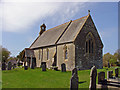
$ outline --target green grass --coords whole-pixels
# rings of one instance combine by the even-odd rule
[[[46,72],[42,72],[40,68],[25,70],[23,68],[19,69],[21,68],[17,69],[16,69],[9,71],[10,70],[4,71],[2,71],[2,88],[69,88],[70,86],[70,82],[71,76],[72,76],[70,71],[64,72],[59,71],[47,70]],[[87,88],[89,87],[90,77],[90,70],[80,70],[82,71],[78,71],[79,81],[80,82],[85,82],[80,84],[79,83],[79,88]],[[103,71],[107,72],[106,68],[102,69],[98,69],[97,72]],[[113,70],[114,72],[114,68],[110,68],[109,70]]]

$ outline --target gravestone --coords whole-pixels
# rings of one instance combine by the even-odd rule
[[[99,72],[98,75],[98,84],[105,84],[103,85],[107,84],[107,80],[105,78],[105,72]]]
[[[2,70],[6,70],[6,66],[5,62],[2,62]]]
[[[66,72],[66,66],[64,62],[62,65],[61,63],[61,70],[62,72]]]
[[[46,71],[46,62],[42,62],[41,65],[42,63],[41,68],[42,66],[42,71]]]
[[[117,68],[115,68],[115,77],[118,77],[119,71],[119,69]]]
[[[76,77],[75,73],[74,73],[71,78],[70,83],[70,90],[78,90],[78,77]]]
[[[91,69],[90,78],[90,82],[89,89],[92,90],[96,90],[96,80],[97,74],[97,70],[95,66],[94,65]]]
[[[78,90],[78,85],[79,81],[78,83],[79,78],[78,77],[77,68],[74,68],[72,71],[72,77],[70,83],[70,90]]]
[[[34,69],[34,62],[32,56],[31,59],[31,69]]]
[[[110,63],[108,61],[108,68],[110,68]]]
[[[12,66],[12,63],[10,61],[8,64],[8,70],[11,70]]]
[[[77,75],[78,77],[77,68],[74,68],[72,71],[72,76],[75,72],[76,77]]]
[[[107,79],[112,78],[113,78],[113,71],[111,70],[112,71],[107,71]]]
[[[28,68],[27,61],[24,66],[24,70],[28,70]]]
[[[13,69],[15,68],[14,64],[12,65]]]

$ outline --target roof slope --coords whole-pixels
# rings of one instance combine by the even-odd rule
[[[86,17],[83,17],[79,19],[75,20],[71,22],[71,21],[66,23],[50,29],[46,31],[40,36],[39,35],[35,41],[34,41],[30,47],[32,49],[42,47],[53,45],[63,43],[74,41],[74,39],[77,35],[79,31],[80,31],[88,16],[84,16]]]
[[[87,18],[87,16],[83,17],[79,19],[72,21],[72,22],[66,31],[58,42],[57,44],[68,42],[70,42],[74,41],[74,39],[80,31],[85,22]]]
[[[32,57],[30,56],[35,57],[34,52],[33,50],[29,49],[26,48],[25,51],[25,57]]]

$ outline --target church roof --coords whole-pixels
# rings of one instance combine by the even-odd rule
[[[32,57],[30,56],[35,57],[34,52],[34,51],[28,48],[25,48],[25,53],[24,51],[25,57]]]
[[[82,28],[89,15],[84,17],[83,17],[79,19],[65,23],[56,27],[50,29],[42,33],[42,35],[39,35],[35,41],[34,41],[30,47],[30,49],[38,48],[52,45],[64,43],[73,42],[78,34]]]

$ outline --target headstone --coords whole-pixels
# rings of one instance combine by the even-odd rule
[[[98,84],[105,84],[103,85],[107,84],[107,80],[105,78],[105,72],[99,72],[98,75]]]
[[[117,68],[115,68],[115,77],[118,77],[119,71],[119,69]]]
[[[76,77],[75,72],[72,76],[72,77],[70,81],[70,90],[78,90],[78,77]]]
[[[8,70],[11,70],[12,66],[12,63],[10,61],[8,64]]]
[[[107,71],[107,79],[112,78],[113,78],[113,71]]]
[[[61,63],[61,70],[62,72],[66,72],[66,66],[64,62],[62,65]]]
[[[95,66],[94,65],[91,69],[90,78],[90,83],[89,88],[90,90],[94,90],[95,89],[96,90],[96,80],[97,74],[97,70]]]
[[[74,68],[72,71],[72,76],[75,72],[76,77],[77,75],[78,77],[77,68]]]
[[[42,63],[41,68],[42,66],[42,71],[46,71],[46,62],[42,62],[41,65]]]
[[[28,68],[27,61],[24,66],[24,70],[28,70]]]
[[[110,63],[108,61],[108,68],[110,68]]]
[[[34,62],[32,56],[31,57],[31,69],[34,69]]]
[[[6,66],[5,62],[2,62],[2,70],[6,70]]]

